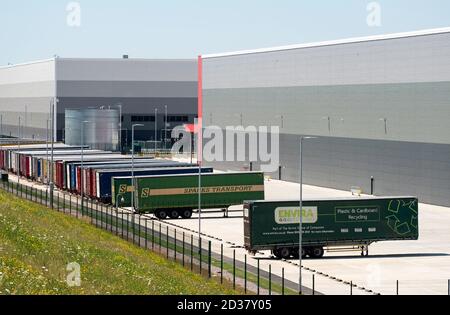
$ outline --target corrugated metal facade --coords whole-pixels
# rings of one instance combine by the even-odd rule
[[[315,135],[323,138],[308,141],[305,145],[305,179],[307,183],[346,190],[353,186],[360,186],[369,192],[371,175],[375,177],[376,193],[383,194],[418,195],[422,201],[450,206],[450,67],[450,31],[441,31],[419,36],[409,36],[379,40],[372,40],[271,51],[206,57],[204,61],[204,123],[222,127],[239,125],[241,120],[244,126],[276,125],[281,127],[281,163],[283,167],[283,179],[295,181],[298,177],[299,135]],[[247,163],[223,163],[225,169],[242,168]]]
[[[59,101],[57,108],[57,134],[60,141],[64,136],[64,113],[66,109],[95,108],[112,106],[120,102],[123,106],[123,128],[131,129],[132,117],[147,116],[154,116],[154,108],[158,108],[158,124],[160,129],[164,128],[165,110],[166,105],[169,116],[187,116],[191,123],[197,114],[197,60],[158,60],[136,59],[73,59],[57,58],[55,72],[55,60],[38,63],[0,68],[0,111],[4,116],[4,134],[17,136],[17,123],[20,112],[24,121],[27,116],[27,127],[23,131],[23,136],[45,138],[45,128],[51,99],[56,95]],[[136,139],[147,140],[154,138],[154,122],[141,122],[147,126],[136,131]],[[122,135],[131,138],[131,131]],[[27,115],[25,115],[25,106],[27,106]]]

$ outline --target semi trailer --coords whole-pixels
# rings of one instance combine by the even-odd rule
[[[96,199],[100,200],[104,203],[111,203],[112,199],[112,177],[120,178],[119,185],[131,186],[132,182],[131,178],[132,172],[130,168],[125,169],[103,170],[105,169],[95,170],[95,176],[94,180],[95,182],[93,186],[94,190],[90,192],[90,197]],[[170,167],[146,168],[142,169],[138,168],[134,171],[136,177],[164,175],[187,174],[198,174],[200,168],[196,167],[175,167]],[[131,207],[131,192],[122,195],[123,200],[120,204],[121,207]],[[202,173],[213,173],[213,168],[207,167],[202,167]]]
[[[270,250],[274,256],[280,259],[299,258],[300,248],[302,257],[320,258],[324,256],[325,250],[361,250],[362,256],[368,256],[369,252],[368,247],[375,242],[417,240],[419,236],[418,207],[418,199],[414,197],[375,197],[371,198],[353,198],[310,200],[304,200],[301,215],[300,215],[300,201],[247,201],[244,206],[244,241],[246,250],[253,254],[259,251]],[[300,218],[302,218],[302,246],[300,246]]]
[[[165,219],[168,217],[175,219],[181,217],[186,219],[191,217],[194,210],[199,208],[199,176],[198,175],[171,175],[159,176],[139,177],[135,179],[136,189],[136,211],[140,213],[149,213],[153,214],[160,219]],[[259,172],[242,172],[238,173],[225,173],[203,174],[201,178],[201,209],[227,209],[231,206],[238,205],[243,205],[245,200],[259,200],[265,198],[264,191],[264,174]],[[122,194],[133,191],[133,187],[123,184],[123,179],[117,178],[113,178],[112,183],[112,190],[113,204],[115,204],[123,198]]]

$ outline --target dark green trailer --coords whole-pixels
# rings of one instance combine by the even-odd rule
[[[419,236],[418,223],[418,199],[414,197],[396,197],[374,198],[364,198],[305,200],[303,204],[302,257],[322,258],[326,250],[340,249],[356,249],[361,250],[362,255],[368,255],[368,248],[370,244],[383,241],[410,240],[417,240]],[[245,248],[253,254],[261,250],[270,250],[278,258],[299,258],[300,229],[300,212],[299,201],[247,201],[244,206],[244,234]]]
[[[136,209],[141,213],[154,213],[159,219],[172,218],[190,218],[194,209],[198,209],[198,193],[199,175],[171,175],[142,177],[136,179],[137,198]],[[264,174],[260,172],[241,172],[237,173],[225,173],[203,174],[201,178],[201,185],[202,189],[201,200],[201,205],[202,209],[225,209],[235,205],[242,205],[245,200],[259,200],[265,198],[264,191]]]

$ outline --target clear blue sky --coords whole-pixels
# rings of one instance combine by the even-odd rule
[[[366,21],[367,15],[366,6],[371,0],[130,0],[78,0],[81,7],[81,27],[69,27],[66,22],[68,13],[65,9],[70,0],[0,0],[0,65],[49,58],[56,54],[62,57],[119,57],[126,52],[131,57],[154,58],[192,58],[201,53],[213,53],[335,39],[366,35],[381,34],[450,26],[450,0],[377,0],[381,7],[381,27],[369,27]]]

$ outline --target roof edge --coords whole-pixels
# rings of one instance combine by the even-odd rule
[[[316,42],[301,44],[255,49],[246,50],[214,54],[207,54],[202,56],[203,59],[209,59],[223,57],[227,57],[260,53],[264,53],[281,51],[328,46],[357,43],[375,41],[387,40],[421,36],[441,34],[446,33],[450,33],[450,27],[443,28],[439,28],[408,32],[394,33],[382,35],[374,35],[370,36],[349,38],[345,39]]]
[[[55,61],[58,58],[53,57],[53,58],[38,60],[27,62],[20,63],[16,64],[4,65],[6,66],[0,66],[0,69],[5,69],[12,68],[16,67],[25,66],[42,63]]]

